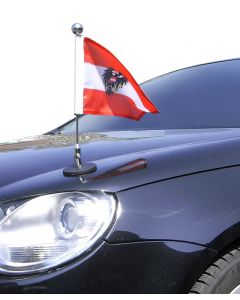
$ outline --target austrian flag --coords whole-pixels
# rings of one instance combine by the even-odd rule
[[[82,114],[108,115],[125,117],[131,119],[138,120],[146,113],[157,113],[159,112],[143,92],[132,76],[128,71],[115,56],[102,46],[90,39],[85,37],[83,42],[84,46],[84,68],[83,91]]]

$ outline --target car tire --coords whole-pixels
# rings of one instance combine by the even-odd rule
[[[235,293],[240,294],[240,247],[231,250],[221,257],[216,260],[212,265],[205,270],[205,271],[197,281],[192,288],[190,292],[192,294],[226,294]]]

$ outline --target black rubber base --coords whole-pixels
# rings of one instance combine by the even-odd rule
[[[93,163],[84,163],[86,164],[82,164],[80,168],[74,167],[68,167],[63,170],[63,172],[64,176],[69,177],[74,177],[81,176],[86,174],[95,172],[97,170],[97,166]]]

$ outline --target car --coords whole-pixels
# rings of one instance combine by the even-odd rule
[[[76,123],[74,119],[45,134],[32,138],[21,139],[11,143],[1,143],[0,151],[0,293],[7,293],[240,293],[240,58],[190,67],[157,77],[142,84],[142,89],[160,111],[158,115],[147,114],[139,121],[110,116],[83,115],[78,118],[82,161],[95,163],[98,169],[92,173],[72,177],[64,176],[63,169],[74,163],[73,150]]]

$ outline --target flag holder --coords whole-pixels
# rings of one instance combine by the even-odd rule
[[[75,106],[76,128],[76,141],[74,154],[74,158],[75,166],[68,167],[63,169],[63,172],[64,176],[70,177],[74,177],[81,176],[86,174],[91,173],[96,171],[97,167],[94,163],[82,163],[81,156],[81,151],[79,143],[79,135],[78,120],[81,115],[81,114],[76,113],[76,105],[77,101],[79,101],[76,96],[79,82],[77,82],[78,78],[77,76],[77,72],[79,71],[77,67],[77,55],[79,55],[77,52],[77,39],[81,38],[83,30],[83,26],[78,23],[76,23],[72,25],[72,31],[75,35],[75,47],[74,52],[75,50],[74,65],[74,100]],[[82,72],[83,70],[83,64],[82,66]],[[83,98],[83,93],[82,96]]]

